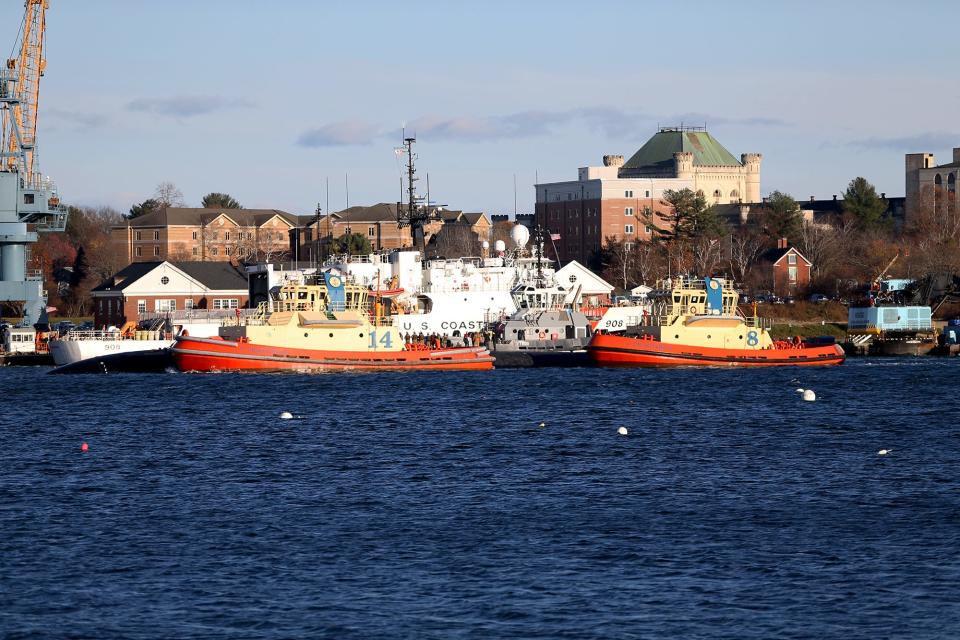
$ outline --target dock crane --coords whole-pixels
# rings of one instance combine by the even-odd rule
[[[36,137],[40,79],[44,74],[46,63],[44,51],[45,21],[49,0],[24,0],[25,9],[14,57],[7,59],[0,69],[0,183],[0,301],[24,301],[23,327],[38,323],[46,307],[46,297],[41,273],[27,271],[28,247],[37,241],[38,233],[62,231],[66,228],[67,208],[61,203],[53,181],[42,176],[36,164]]]

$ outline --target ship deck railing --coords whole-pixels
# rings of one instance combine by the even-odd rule
[[[169,320],[174,323],[180,323],[187,321],[199,324],[204,323],[216,324],[225,319],[236,319],[238,310],[241,317],[257,315],[258,310],[246,308],[238,309],[189,309],[164,312],[147,312],[139,314],[139,319],[143,321],[158,320]]]
[[[59,339],[76,340],[122,341],[126,339],[118,328],[116,331],[108,330],[70,330]]]

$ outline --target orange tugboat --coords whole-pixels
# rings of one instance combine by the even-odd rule
[[[484,347],[430,349],[423,345],[405,344],[398,330],[368,313],[368,290],[357,285],[345,283],[340,276],[325,273],[322,284],[288,284],[280,288],[277,298],[262,304],[257,315],[241,318],[220,328],[218,337],[208,338],[179,335],[171,349],[175,365],[182,371],[291,371],[302,372],[324,370],[488,370],[493,368],[493,359]]]
[[[838,365],[844,361],[843,349],[834,343],[803,341],[798,338],[790,341],[773,341],[763,318],[747,318],[740,314],[737,307],[738,295],[733,289],[724,289],[725,280],[718,278],[693,279],[682,277],[661,284],[650,296],[653,302],[652,313],[644,317],[640,325],[632,327],[622,334],[595,334],[587,349],[596,365],[613,367],[731,366]]]

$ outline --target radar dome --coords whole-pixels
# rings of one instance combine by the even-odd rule
[[[516,246],[521,247],[526,245],[530,236],[529,231],[524,225],[516,224],[511,231],[511,238],[516,245]]]
[[[494,248],[496,252],[503,252],[506,250],[506,246],[504,241],[502,240],[497,240],[494,244]]]

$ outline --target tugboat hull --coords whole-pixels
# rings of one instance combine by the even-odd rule
[[[844,361],[845,356],[842,348],[835,344],[822,346],[798,347],[778,349],[724,349],[663,343],[656,340],[643,339],[607,334],[599,334],[594,337],[587,349],[597,366],[612,367],[651,367],[706,366],[764,367],[769,366],[815,366],[838,365]]]
[[[331,351],[296,349],[215,338],[200,338],[180,336],[171,349],[175,365],[179,370],[191,372],[242,371],[274,372],[279,371],[309,372],[314,371],[381,370],[492,370],[494,360],[485,348],[476,347],[430,350],[392,351]]]

